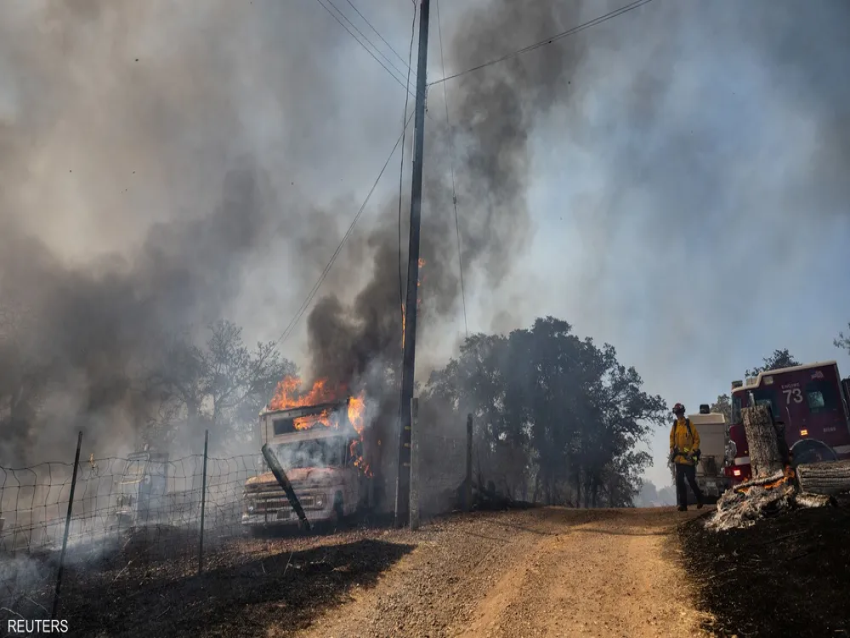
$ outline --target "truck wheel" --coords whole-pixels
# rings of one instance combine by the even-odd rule
[[[791,451],[792,455],[792,466],[796,468],[798,465],[822,462],[837,461],[838,457],[832,448],[819,441],[811,439],[807,439],[801,441],[794,445]]]

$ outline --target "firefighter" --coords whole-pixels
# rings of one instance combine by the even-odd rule
[[[689,484],[697,499],[697,509],[703,508],[703,496],[696,480],[696,465],[699,459],[700,438],[697,429],[685,416],[685,407],[680,403],[676,403],[673,409],[676,419],[673,424],[670,434],[670,459],[675,465],[675,476],[678,510],[687,511],[687,494],[685,480]]]

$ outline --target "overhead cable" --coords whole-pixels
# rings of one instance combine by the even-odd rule
[[[309,307],[340,253],[343,246],[353,232],[354,228],[369,202],[392,157],[400,144],[403,136],[413,117],[413,112],[405,123],[403,132],[398,138],[359,210],[354,217],[349,227],[329,261],[308,295],[277,341],[276,345],[285,342],[291,335],[298,322]]]
[[[437,85],[496,64],[553,43],[564,38],[612,19],[647,4],[653,0],[637,0],[630,4],[609,13],[560,33],[497,58],[476,66],[429,83],[427,86]]]

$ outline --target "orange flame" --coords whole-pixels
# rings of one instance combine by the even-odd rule
[[[334,401],[337,397],[345,394],[347,388],[341,387],[335,391],[329,387],[326,379],[318,379],[306,393],[301,392],[302,380],[296,376],[287,376],[278,383],[273,397],[268,406],[271,410],[280,410],[298,407],[310,406]]]
[[[330,410],[325,410],[317,414],[297,418],[293,420],[293,427],[297,430],[306,430],[311,428],[316,425],[320,424],[326,427],[338,427],[338,423],[331,421],[331,417]]]
[[[766,490],[774,489],[787,483],[788,483],[794,479],[795,475],[793,468],[790,465],[785,467],[783,476],[775,481],[759,486]],[[747,493],[752,486],[743,486],[734,490],[739,493]]]
[[[401,305],[402,321],[402,350],[404,349],[405,335],[406,319],[405,306],[403,302]],[[418,261],[418,265],[420,269],[424,267],[426,263],[425,259],[420,257]],[[420,272],[417,282],[417,289],[419,288],[424,280]],[[422,300],[421,297],[417,296],[417,310],[421,308],[421,304]]]
[[[360,469],[368,476],[372,476],[371,469],[361,453],[358,452],[358,442],[362,446],[364,441],[365,421],[365,400],[362,392],[359,397],[351,397],[349,401],[348,410],[348,419],[352,426],[358,434],[359,440],[352,441],[350,448],[350,455],[355,458],[354,465]]]
[[[278,383],[275,393],[267,408],[273,410],[282,410],[299,407],[306,407],[336,401],[347,394],[347,388],[342,384],[335,392],[330,386],[327,379],[318,379],[307,392],[302,391],[302,380],[295,376],[287,376]],[[354,465],[366,474],[372,476],[369,466],[358,449],[364,438],[365,424],[365,393],[361,392],[357,397],[350,396],[347,411],[348,420],[359,437],[351,442],[350,453],[354,460]],[[307,430],[317,425],[339,428],[340,415],[326,409],[319,413],[293,419],[293,427],[298,431]]]

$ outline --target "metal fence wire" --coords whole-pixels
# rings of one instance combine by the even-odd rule
[[[163,471],[152,468],[146,475],[139,459],[101,458],[81,461],[68,534],[68,551],[94,550],[110,537],[145,528],[162,534],[199,529],[203,483],[203,455],[193,455],[161,463]],[[50,552],[61,548],[71,487],[72,464],[64,463],[45,463],[28,468],[0,468],[0,517],[4,521],[0,530],[0,552],[7,554]],[[242,492],[245,481],[258,472],[256,457],[245,455],[228,458],[211,458],[207,459],[205,530],[206,540],[232,535],[239,531]]]
[[[16,617],[35,618],[51,616],[50,608],[59,598],[57,582],[66,581],[61,588],[61,600],[76,599],[77,604],[108,604],[108,601],[86,601],[86,592],[101,591],[123,579],[166,580],[184,577],[234,561],[247,552],[241,520],[245,482],[264,471],[259,454],[219,458],[198,454],[172,459],[152,453],[146,457],[132,454],[131,458],[80,456],[71,506],[73,463],[51,462],[23,468],[0,467],[0,622]],[[423,513],[444,512],[464,477],[465,440],[459,432],[422,429],[421,497]],[[61,553],[67,525],[66,552]]]

